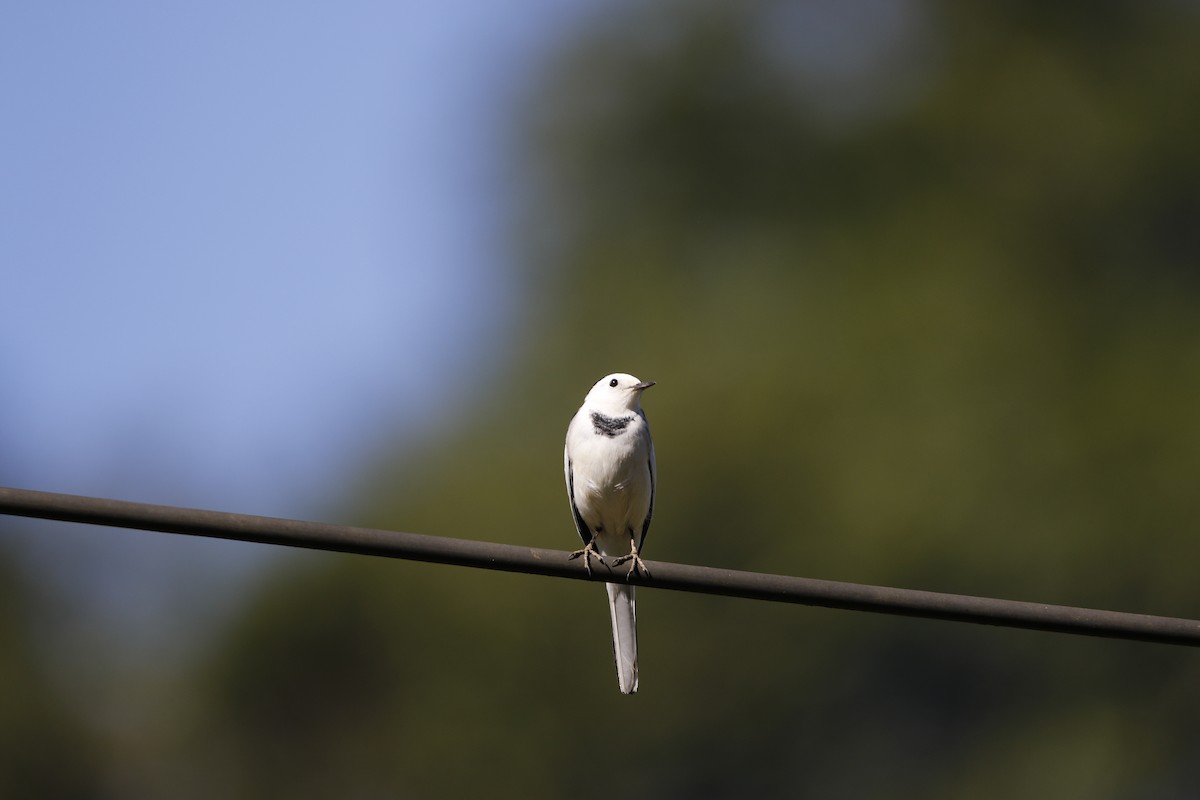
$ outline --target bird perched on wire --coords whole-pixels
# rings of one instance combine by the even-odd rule
[[[648,577],[649,573],[639,554],[653,515],[656,478],[655,454],[647,420],[640,404],[641,394],[655,382],[641,380],[627,373],[606,375],[593,386],[567,428],[564,456],[565,477],[572,514],[584,547],[570,554],[572,559],[582,557],[586,571],[591,574],[593,558],[608,567],[605,557],[613,557],[612,566],[630,563],[626,578],[637,572]],[[626,583],[607,583],[619,686],[621,693],[630,694],[638,689],[635,587]]]

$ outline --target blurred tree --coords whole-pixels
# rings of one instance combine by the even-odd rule
[[[400,456],[363,491],[365,524],[565,548],[573,546],[558,456],[566,421],[594,379],[617,368],[660,381],[646,398],[662,473],[648,557],[778,572],[1196,617],[1200,460],[1200,114],[1200,17],[1190,3],[905,3],[676,3],[619,8],[562,55],[528,110],[528,327],[525,357],[488,387],[454,436]],[[204,671],[188,753],[200,794],[319,796],[640,796],[1189,797],[1200,779],[1200,692],[1195,654],[1174,649],[851,615],[646,591],[641,594],[642,692],[629,700],[616,695],[602,592],[599,588],[425,566],[327,558],[264,588]]]
[[[31,616],[31,609],[45,604],[35,602],[7,553],[0,551],[0,798],[101,798],[110,796],[100,766],[100,750],[95,736],[62,698],[57,687],[50,679],[44,654],[40,653]]]

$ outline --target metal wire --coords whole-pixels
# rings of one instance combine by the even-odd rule
[[[595,567],[590,577],[579,560],[571,561],[564,551],[294,520],[209,511],[0,487],[0,514],[191,535],[593,581],[623,581],[649,587],[852,610],[1189,646],[1200,646],[1200,621],[1183,619],[793,577],[646,560],[652,577],[625,577],[624,570],[610,571]]]

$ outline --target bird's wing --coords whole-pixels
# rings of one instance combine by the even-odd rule
[[[650,484],[650,501],[646,517],[642,525],[641,537],[639,545],[639,548],[644,547],[645,540],[650,526],[654,510],[656,483],[656,463],[653,445],[651,441],[649,449],[649,456],[647,460],[647,467],[649,472]]]
[[[585,546],[590,543],[592,539],[592,534],[589,528],[578,509],[574,494],[573,467],[571,459],[567,455],[566,460],[566,475],[569,500],[572,513],[578,532]]]

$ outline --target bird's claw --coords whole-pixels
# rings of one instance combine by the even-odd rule
[[[651,578],[650,571],[638,554],[636,549],[629,554],[614,559],[613,566],[619,566],[627,562],[632,562],[626,576],[627,578],[632,577],[635,571],[645,578]]]
[[[590,577],[592,573],[590,562],[591,558],[596,558],[604,566],[608,566],[603,557],[595,548],[594,542],[589,542],[586,546],[571,553],[568,560],[573,560],[582,556],[584,559],[585,570]]]

